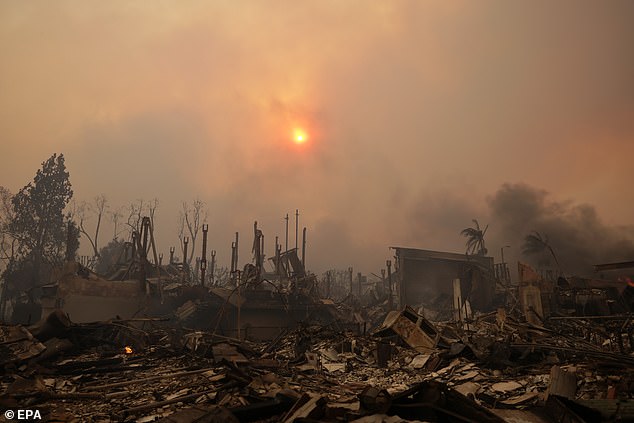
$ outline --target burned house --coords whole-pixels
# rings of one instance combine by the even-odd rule
[[[77,322],[84,322],[109,319],[116,315],[125,318],[130,318],[142,307],[146,300],[145,289],[139,280],[107,280],[84,268],[75,262],[68,262],[61,270],[60,275],[56,282],[43,287],[42,306],[42,315],[46,316],[58,309],[62,309]]]
[[[398,247],[390,247],[395,251],[396,265],[396,277],[400,307],[411,306],[423,306],[426,310],[435,311],[451,310],[453,306],[455,289],[454,284],[459,285],[460,295],[464,304],[468,303],[472,309],[480,311],[488,311],[492,309],[495,291],[496,281],[494,274],[494,262],[492,257]]]
[[[529,322],[537,324],[550,317],[574,316],[581,317],[618,315],[632,311],[632,291],[634,287],[628,276],[609,277],[604,273],[591,277],[570,276],[566,277],[561,276],[554,278],[540,273],[524,263],[518,263],[518,274],[519,278],[518,297],[524,314]],[[627,269],[633,263],[627,262],[598,265],[594,266],[599,271]]]

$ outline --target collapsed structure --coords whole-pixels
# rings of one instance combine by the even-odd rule
[[[172,257],[164,266],[154,250],[151,223],[144,221],[141,232],[133,236],[110,273],[99,275],[75,262],[68,262],[43,289],[42,307],[44,319],[34,326],[0,325],[0,407],[42,409],[49,421],[141,421],[183,422],[318,421],[395,422],[406,421],[473,422],[523,421],[540,422],[560,421],[581,422],[634,421],[634,360],[633,285],[628,277],[548,278],[519,262],[518,283],[511,285],[507,265],[484,256],[394,247],[395,263],[373,284],[358,273],[356,282],[351,268],[346,272],[347,294],[337,301],[330,298],[332,275],[321,281],[305,269],[305,231],[302,249],[277,247],[266,271],[262,232],[254,225],[253,261],[238,269],[238,236],[232,246],[232,264],[224,285],[213,279],[214,254],[206,278],[206,253],[197,264],[199,274]],[[597,265],[599,272],[626,269],[627,263]]]
[[[400,307],[407,305],[420,305],[430,312],[437,314],[452,309],[454,305],[454,299],[460,302],[455,304],[458,310],[472,308],[478,311],[486,312],[492,310],[495,302],[496,280],[494,272],[494,262],[492,257],[397,247],[393,247],[397,265],[397,281]]]

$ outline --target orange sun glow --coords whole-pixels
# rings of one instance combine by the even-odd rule
[[[307,141],[307,137],[306,133],[303,130],[297,129],[294,132],[294,134],[293,139],[296,144],[301,144]]]

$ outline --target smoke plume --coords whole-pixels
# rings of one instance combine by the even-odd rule
[[[555,200],[545,191],[523,184],[505,184],[487,201],[490,208],[490,222],[494,242],[501,244],[507,242],[515,247],[521,248],[526,235],[534,231],[548,237],[549,243],[556,255],[562,270],[565,274],[587,275],[592,273],[594,264],[623,261],[634,259],[634,228],[630,226],[610,226],[602,221],[593,205],[585,204],[576,204],[571,201]],[[524,256],[527,261],[537,264],[548,257]]]

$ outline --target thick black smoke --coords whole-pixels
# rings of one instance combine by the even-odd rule
[[[489,222],[493,231],[493,242],[512,244],[517,251],[521,250],[525,236],[534,231],[547,237],[563,272],[568,275],[592,275],[593,265],[603,263],[634,260],[634,227],[618,227],[605,224],[599,217],[594,206],[552,200],[547,192],[522,184],[504,184],[488,201],[491,213]],[[550,259],[554,266],[554,260],[545,255],[524,255],[521,259],[536,264]]]

